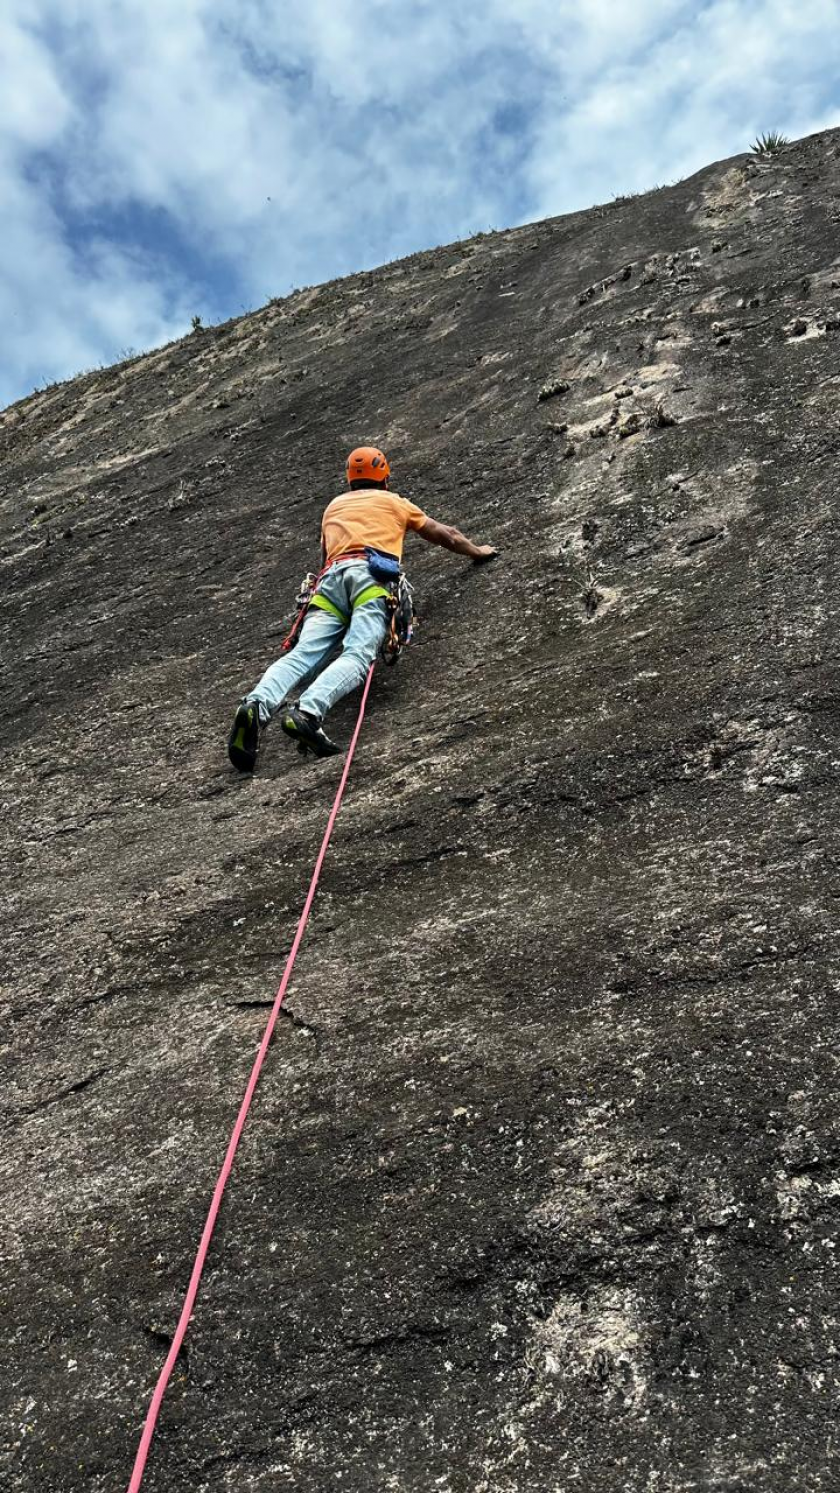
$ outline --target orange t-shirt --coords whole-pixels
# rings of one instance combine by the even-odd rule
[[[426,515],[419,507],[395,493],[382,489],[352,490],[337,497],[327,507],[322,518],[322,536],[328,564],[345,552],[371,547],[401,558],[406,529],[418,530],[426,520]]]

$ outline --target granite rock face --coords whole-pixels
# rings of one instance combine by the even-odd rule
[[[309,291],[146,356],[39,393],[0,416],[3,916],[3,1487],[13,1493],[103,1493],[126,1485],[148,1397],[176,1320],[211,1190],[300,908],[342,762],[302,763],[275,728],[253,780],[236,776],[224,752],[233,705],[277,651],[298,579],[315,562],[319,517],[351,445],[374,440],[391,454],[396,489],[503,554],[484,569],[410,541],[422,628],[398,670],[379,673],[318,901],[240,1151],[185,1350],[167,1398],[144,1484],[149,1493],[525,1493],[676,1493],[837,1488],[840,1158],[837,1067],[840,701],[837,678],[840,396],[840,131],[800,141],[767,162],[740,156],[650,195],[458,244]],[[356,710],[348,701],[331,720],[346,742]]]

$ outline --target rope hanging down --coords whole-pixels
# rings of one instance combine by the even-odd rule
[[[367,674],[355,729],[347,753],[345,765],[325,831],[293,942],[253,1066],[212,1197],[181,1312],[168,1354],[152,1395],[127,1492],[138,1493],[164,1395],[186,1334],[199,1288],[219,1209],[260,1074],[308,921],[323,863],[343,797],[354,753],[361,728],[374,669],[373,664]]]

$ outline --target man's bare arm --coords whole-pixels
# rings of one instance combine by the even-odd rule
[[[440,546],[458,554],[462,554],[478,562],[488,561],[499,553],[493,545],[476,545],[468,539],[454,526],[444,524],[427,517],[421,527],[416,531],[422,539],[430,543]]]

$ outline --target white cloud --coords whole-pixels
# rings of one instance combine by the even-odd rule
[[[178,299],[127,250],[106,241],[92,243],[82,259],[68,245],[64,224],[52,201],[52,152],[72,146],[76,105],[61,81],[48,47],[22,24],[18,7],[12,6],[0,20],[0,55],[3,61],[2,91],[4,103],[0,133],[0,221],[3,225],[0,253],[0,318],[3,328],[3,352],[0,367],[0,403],[19,396],[34,385],[96,364],[130,346],[146,346],[175,334],[185,325],[182,306],[172,315],[171,304]]]
[[[840,59],[840,8],[835,0],[769,0],[757,6],[746,0],[717,0],[703,7],[674,7],[676,24],[671,31],[652,37],[642,64],[625,65],[619,58],[603,68],[563,115],[545,112],[533,155],[531,176],[536,214],[542,216],[625,191],[642,189],[683,177],[713,160],[744,150],[760,130],[779,127],[793,137],[813,130],[818,98],[838,74]],[[822,117],[833,123],[840,121],[840,96],[837,111],[823,111]]]
[[[466,0],[456,9],[441,0],[146,0],[7,0],[0,18],[0,207],[4,229],[0,258],[0,312],[4,327],[0,402],[34,383],[116,355],[123,346],[148,346],[186,328],[190,313],[230,314],[277,293],[482,228],[563,211],[681,176],[717,157],[744,149],[755,131],[777,125],[793,135],[837,121],[830,94],[840,61],[838,0],[636,0],[631,17],[611,0]],[[505,136],[504,111],[513,106],[519,124]]]
[[[70,113],[70,104],[57,79],[52,60],[39,43],[8,15],[2,31],[3,83],[3,136],[6,142],[29,148],[43,148],[57,138],[66,124]]]

